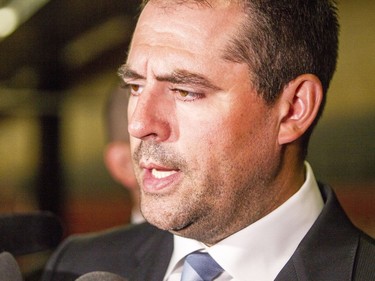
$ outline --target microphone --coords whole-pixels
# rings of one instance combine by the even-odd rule
[[[51,249],[57,246],[61,242],[63,231],[60,221],[56,216],[49,212],[32,212],[34,213],[20,214],[6,214],[0,216],[0,252],[5,251],[10,253],[16,256],[34,253]]]
[[[2,252],[0,255],[0,272],[1,280],[4,281],[22,281],[23,279],[18,265],[16,261],[12,255],[10,253],[6,252]]]
[[[91,272],[83,275],[74,281],[126,281],[128,280],[118,275],[112,273],[99,271],[95,271],[97,272]]]

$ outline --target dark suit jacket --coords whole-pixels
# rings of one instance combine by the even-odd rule
[[[169,233],[158,229],[146,223],[145,224],[115,229],[103,233],[84,236],[78,236],[67,239],[54,254],[48,263],[42,281],[61,281],[74,280],[79,276],[92,271],[106,271],[114,273],[134,281],[161,281],[164,277],[173,249],[173,236]],[[332,190],[326,186],[322,186],[321,190],[325,203],[325,207],[317,220],[301,242],[296,251],[277,277],[277,281],[309,280],[318,281],[375,280],[375,241],[352,225],[340,206]]]

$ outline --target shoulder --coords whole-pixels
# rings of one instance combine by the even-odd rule
[[[112,245],[117,246],[116,243],[123,244],[131,241],[133,243],[137,241],[141,241],[146,239],[150,236],[157,234],[160,230],[153,226],[147,223],[137,225],[128,225],[109,229],[104,231],[86,234],[80,234],[71,236],[66,239],[65,244],[75,245],[84,248],[89,245],[91,247],[95,245],[99,246],[104,243],[107,246]]]
[[[362,232],[361,231],[359,242],[359,246],[357,251],[356,260],[356,265],[354,273],[355,277],[354,281],[355,280],[375,280],[375,241],[373,238]]]
[[[66,254],[70,251],[74,250],[76,252],[75,256],[77,256],[77,251],[82,254],[99,251],[102,253],[108,251],[113,252],[111,250],[125,247],[127,249],[137,248],[138,244],[142,244],[146,240],[160,232],[160,230],[146,223],[139,225],[131,225],[110,229],[105,231],[81,235],[73,235],[67,238],[60,246],[57,251]]]
[[[173,244],[173,239],[170,233],[160,230],[147,223],[137,225],[132,225],[116,228],[101,232],[83,235],[74,235],[67,238],[58,248],[49,260],[45,269],[44,280],[75,280],[76,277],[91,271],[108,271],[126,276],[128,271],[135,267],[138,262],[137,257],[145,248],[151,249],[158,246],[163,241],[168,244]],[[58,279],[50,277],[56,275],[70,276]]]
[[[333,190],[328,185],[320,185],[321,192],[325,205],[320,215],[301,243],[293,257],[293,261],[295,268],[300,268],[299,273],[306,272],[313,276],[312,280],[349,280],[348,276],[353,276],[354,280],[375,280],[375,269],[373,265],[375,264],[375,241],[352,223],[342,208]]]

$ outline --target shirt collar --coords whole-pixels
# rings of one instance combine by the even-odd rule
[[[320,213],[323,207],[323,201],[318,186],[311,168],[309,164],[305,161],[306,173],[306,180],[300,189],[282,205],[266,216],[254,223],[214,245],[210,247],[206,247],[203,243],[190,239],[178,236],[174,236],[174,249],[170,263],[166,275],[166,279],[172,273],[180,272],[182,270],[183,258],[188,254],[195,251],[203,249],[207,251],[224,269],[235,280],[274,280],[277,275],[293,254],[300,242],[311,227]]]

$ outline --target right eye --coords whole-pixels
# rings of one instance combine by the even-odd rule
[[[143,86],[141,86],[137,84],[129,84],[130,91],[131,95],[136,96],[140,95],[141,94],[143,90]]]

